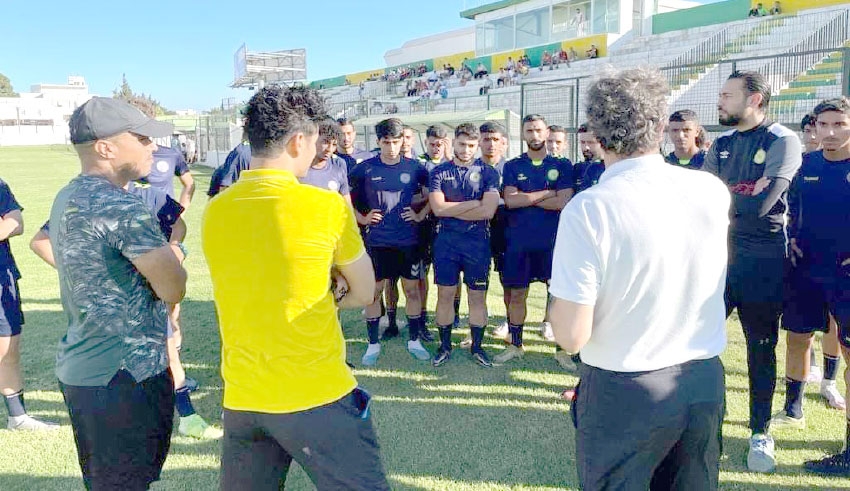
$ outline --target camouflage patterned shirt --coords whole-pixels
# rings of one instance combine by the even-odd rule
[[[167,314],[164,303],[158,299],[145,279],[132,264],[131,260],[167,244],[149,208],[142,199],[115,186],[103,177],[79,175],[58,193],[51,210],[49,230],[59,276],[61,300],[68,322],[68,331],[59,344],[56,373],[61,383],[78,386],[106,386],[119,370],[126,369],[138,382],[159,374],[168,367],[166,343]]]

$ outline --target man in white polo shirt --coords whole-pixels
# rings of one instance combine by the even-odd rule
[[[669,87],[658,71],[636,68],[600,77],[588,90],[587,124],[601,145],[606,170],[597,185],[576,195],[561,213],[552,269],[550,318],[557,342],[569,353],[581,352],[583,364],[572,413],[576,431],[576,461],[582,489],[717,489],[725,386],[723,367],[718,356],[726,346],[724,298],[729,192],[717,177],[667,165],[659,152],[667,118],[666,96]]]

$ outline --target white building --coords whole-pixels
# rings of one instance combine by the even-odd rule
[[[0,97],[0,146],[60,144],[68,143],[69,139],[67,122],[74,110],[92,97],[84,78],[79,76],[68,76],[68,84],[37,84],[32,86],[30,92],[20,93],[19,97]]]

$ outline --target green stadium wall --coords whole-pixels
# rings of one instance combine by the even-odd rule
[[[729,0],[725,1],[656,15],[652,17],[652,34],[659,34],[667,32],[729,22],[746,19],[751,6],[751,0]],[[773,4],[766,0],[762,3],[768,3]]]

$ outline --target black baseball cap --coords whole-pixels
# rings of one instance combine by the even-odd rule
[[[171,123],[161,122],[148,117],[137,108],[122,100],[105,97],[93,97],[74,111],[69,121],[70,139],[73,144],[79,144],[110,137],[125,132],[130,132],[152,138],[165,137],[171,135],[174,127]]]

